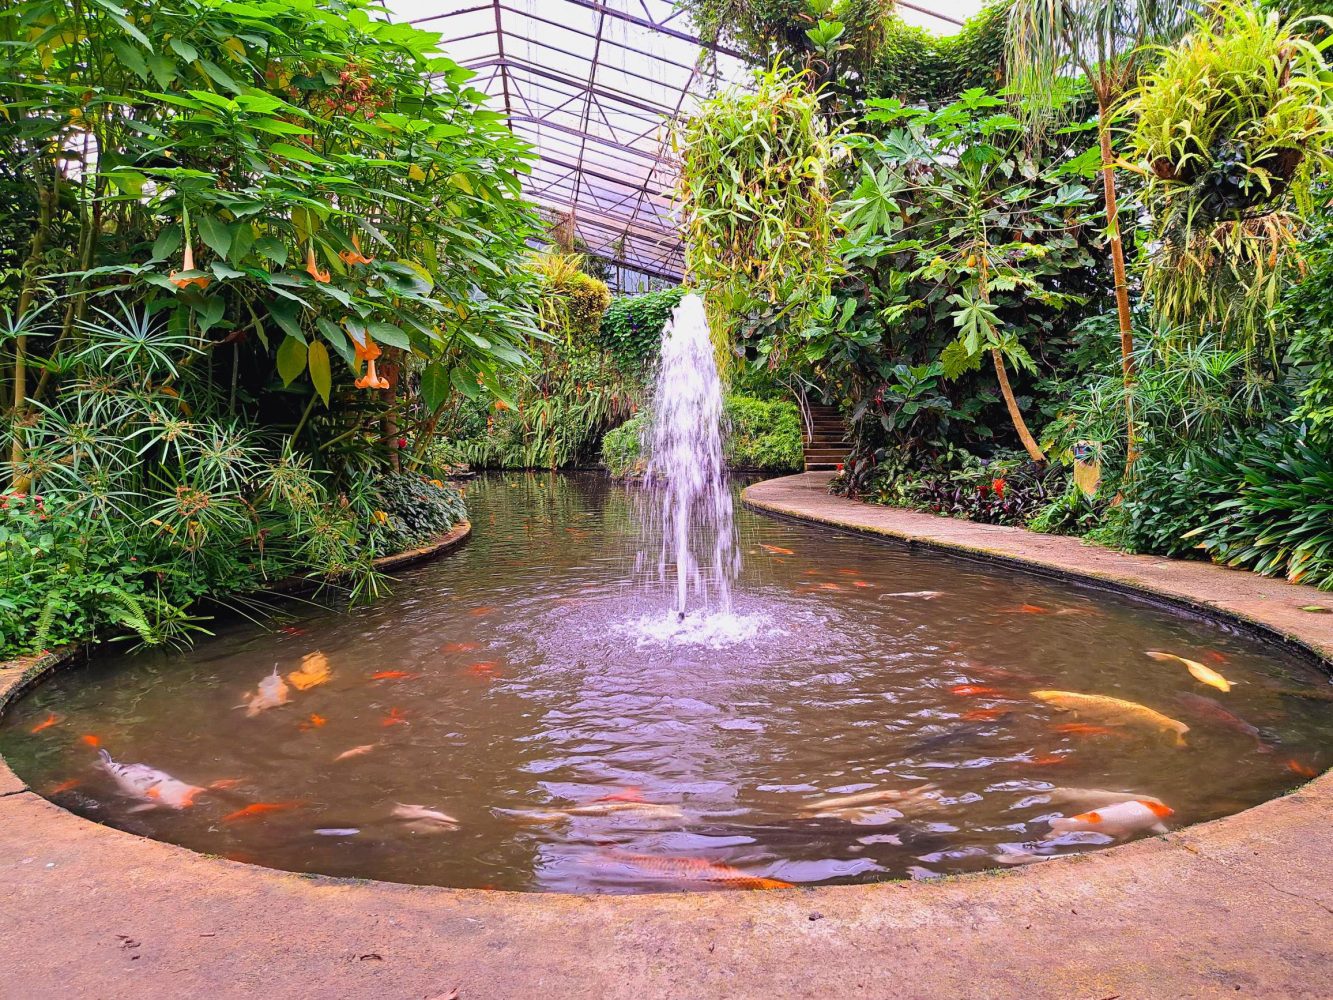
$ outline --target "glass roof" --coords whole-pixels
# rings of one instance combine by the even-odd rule
[[[445,52],[477,73],[473,85],[491,95],[492,106],[506,115],[513,131],[534,146],[539,159],[525,185],[527,195],[559,220],[571,220],[576,235],[591,254],[651,276],[677,281],[683,276],[683,250],[671,195],[677,172],[670,153],[669,123],[691,113],[698,101],[721,87],[749,80],[748,70],[739,54],[715,45],[709,60],[686,15],[670,0],[387,0],[393,17],[441,33]],[[979,6],[976,0],[935,0],[928,6],[950,10]],[[929,15],[936,30],[951,30],[950,19]],[[928,14],[926,4],[910,4]]]

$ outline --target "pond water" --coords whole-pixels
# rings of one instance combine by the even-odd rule
[[[632,892],[849,883],[965,872],[1088,850],[1232,813],[1289,790],[1331,763],[1329,681],[1317,668],[1243,633],[1132,599],[740,512],[735,527],[744,562],[728,617],[673,616],[674,584],[637,567],[642,495],[599,477],[488,476],[467,486],[475,535],[458,553],[404,574],[391,599],[346,614],[291,604],[274,626],[227,623],[193,650],[104,658],[39,686],[0,721],[0,750],[32,788],[78,814],[135,833],[274,868],[449,886],[560,892]],[[132,770],[117,777],[99,761],[103,749],[119,764],[145,763],[186,784],[174,785]],[[253,696],[275,667],[283,683],[269,682],[274,708]]]

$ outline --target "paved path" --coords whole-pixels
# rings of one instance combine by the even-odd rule
[[[1326,775],[1299,791],[1233,817],[1108,851],[995,874],[943,880],[824,889],[623,897],[565,897],[421,888],[288,875],[203,856],[108,829],[70,815],[26,790],[0,767],[0,997],[6,1000],[206,998],[434,998],[460,987],[460,1000],[774,1000],[794,998],[1062,1000],[1333,997],[1333,779]],[[1290,609],[1309,592],[1206,566],[1167,568],[1053,539],[869,508],[823,497],[819,478],[798,477],[751,488],[751,502],[806,509],[822,518],[870,517],[881,531],[909,531],[1010,555],[1156,583],[1163,589],[1190,587],[1193,597],[1245,612],[1330,649],[1329,624]],[[20,673],[0,671],[0,691]]]

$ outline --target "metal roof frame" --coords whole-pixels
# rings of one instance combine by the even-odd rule
[[[477,74],[472,85],[488,94],[515,134],[533,145],[538,157],[524,183],[526,195],[572,231],[586,251],[621,268],[674,282],[684,278],[684,251],[672,195],[677,175],[670,139],[671,128],[720,87],[746,83],[750,77],[745,55],[725,46],[707,43],[690,31],[685,11],[670,0],[387,0],[394,15],[441,33],[444,52]],[[900,4],[947,22],[953,19],[912,3]]]

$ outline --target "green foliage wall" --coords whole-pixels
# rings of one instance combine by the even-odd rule
[[[623,365],[641,365],[655,358],[660,348],[662,333],[674,310],[685,293],[685,288],[672,288],[638,295],[624,295],[613,298],[602,319],[599,341],[603,348],[609,352]]]
[[[908,104],[942,105],[948,103],[965,91],[973,88],[998,89],[1002,86],[1007,15],[1012,0],[992,0],[955,34],[941,36],[915,25],[909,25],[896,16],[889,18],[883,42],[866,78],[866,94],[875,97],[895,97]]]

